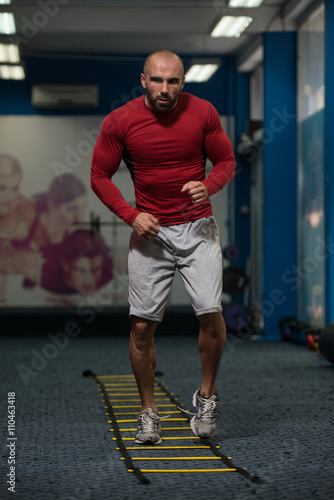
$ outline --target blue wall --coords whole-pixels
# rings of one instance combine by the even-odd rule
[[[263,210],[263,221],[264,289],[261,307],[264,319],[264,329],[267,337],[279,337],[278,320],[283,316],[288,315],[297,316],[297,293],[289,283],[284,280],[284,274],[297,264],[297,122],[296,118],[297,106],[296,64],[297,60],[296,43],[296,33],[292,32],[282,33],[271,32],[264,35],[264,137],[263,160],[264,167],[263,178],[264,199]]]
[[[100,59],[96,57],[83,59],[78,56],[71,59],[60,56],[56,58],[25,58],[26,72],[26,79],[22,81],[12,81],[0,80],[0,114],[22,115],[37,114],[59,115],[74,114],[100,114],[105,115],[126,102],[143,94],[143,90],[140,83],[140,74],[142,70],[145,57],[124,57],[123,59],[114,57]],[[85,84],[98,84],[100,103],[99,108],[75,110],[35,110],[31,104],[31,85],[39,83],[62,83]],[[193,83],[185,85],[184,91],[192,93],[197,96],[210,101],[221,115],[234,114],[234,108],[231,104],[229,93],[229,85],[230,73],[234,71],[234,66],[229,57],[222,57],[222,65],[208,82],[199,84]],[[189,56],[183,59],[186,67],[190,60]]]
[[[234,209],[235,213],[235,242],[230,242],[235,244],[239,250],[239,258],[234,262],[245,270],[247,263],[247,259],[250,255],[250,214],[240,213],[240,206],[248,206],[250,210],[250,194],[251,170],[249,162],[244,160],[236,154],[237,166],[235,180],[235,205]],[[249,119],[250,107],[250,76],[246,73],[237,73],[235,77],[235,115],[236,121],[235,126],[236,148],[240,140],[241,135],[247,131],[247,124]],[[242,301],[242,296],[236,299]]]
[[[325,124],[324,128],[325,134],[325,157],[324,161],[325,175],[325,233],[328,245],[328,249],[326,263],[326,324],[334,320],[334,248],[332,247],[334,238],[334,152],[333,148],[334,140],[334,130],[333,126],[334,108],[334,34],[333,30],[334,16],[334,2],[331,0],[326,0],[325,5],[325,10],[326,14],[325,19]]]

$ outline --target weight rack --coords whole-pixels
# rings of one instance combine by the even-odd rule
[[[141,406],[139,395],[134,375],[96,375],[89,370],[82,374],[89,377],[97,384],[108,419],[108,423],[112,425],[113,438],[121,455],[120,459],[124,462],[129,473],[133,473],[141,483],[149,484],[151,482],[144,474],[179,473],[219,473],[236,472],[253,482],[262,482],[257,476],[250,475],[246,468],[237,467],[232,463],[232,459],[222,454],[218,446],[205,439],[201,439],[193,434],[189,425],[191,416],[182,412],[183,406],[163,382],[155,378],[155,398],[161,420],[162,433],[161,434],[162,444],[153,446],[139,445],[132,445],[137,429],[137,419]],[[178,464],[176,469],[173,464]],[[139,468],[136,464],[140,464]]]

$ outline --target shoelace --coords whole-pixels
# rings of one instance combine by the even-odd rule
[[[209,421],[216,418],[216,409],[217,405],[216,401],[208,400],[203,400],[203,405],[201,415],[201,420],[210,423],[212,423]]]
[[[170,415],[165,415],[167,416],[160,417],[160,415],[154,414],[153,413],[154,417],[152,417],[152,414],[144,413],[139,415],[138,419],[139,423],[145,430],[147,432],[156,431],[155,427],[161,420],[166,419],[170,417]]]
[[[214,419],[216,417],[216,413],[215,413],[217,405],[217,402],[215,401],[203,399],[202,398],[203,404],[201,407],[202,411],[201,412],[201,420],[210,422],[210,419]],[[194,413],[188,411],[178,406],[177,408],[182,412],[183,412],[189,415],[196,415],[196,412]]]
[[[144,415],[139,415],[138,420],[141,427],[145,432],[156,432],[156,427],[159,421],[158,418],[152,418],[152,415],[146,414],[142,414]]]
[[[193,413],[184,409],[184,408],[177,406],[177,409],[184,413],[185,413],[189,415],[196,415],[196,413]]]

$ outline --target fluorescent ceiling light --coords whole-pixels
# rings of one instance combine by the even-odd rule
[[[7,12],[4,12],[0,13],[0,34],[14,34],[16,31],[14,16],[12,13]]]
[[[240,8],[244,7],[249,8],[255,8],[260,6],[263,2],[263,0],[230,0],[228,6],[228,7],[237,8],[241,7]]]
[[[253,18],[246,16],[224,16],[215,27],[211,33],[211,37],[234,37],[238,38],[241,34],[249,25],[252,22]]]
[[[203,82],[208,81],[219,67],[219,63],[211,64],[213,63],[207,64],[195,64],[190,67],[185,76],[185,81],[189,83],[190,82]]]
[[[8,44],[0,43],[0,63],[16,63],[20,62],[20,58],[18,46],[14,44]]]
[[[25,74],[24,69],[22,66],[16,65],[0,65],[0,78],[3,79],[10,80],[8,79],[15,80],[21,80],[25,79]]]
[[[237,71],[240,72],[250,72],[254,70],[257,66],[263,62],[263,47],[261,44],[255,51],[244,60],[241,64],[237,65]]]
[[[11,4],[11,0],[0,0],[0,5]]]

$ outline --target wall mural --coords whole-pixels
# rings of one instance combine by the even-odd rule
[[[89,303],[112,306],[127,303],[127,251],[130,228],[110,213],[91,192],[89,176],[91,155],[103,117],[0,117],[0,302],[2,307],[21,306],[64,306],[83,305]],[[128,202],[134,203],[133,187],[125,165],[121,166],[114,179],[120,186]]]
[[[93,150],[104,116],[0,116],[0,306],[4,308],[17,307],[77,307],[94,306],[96,310],[128,304],[128,280],[127,265],[128,245],[131,228],[115,216],[103,205],[90,188],[90,164]],[[228,191],[224,189],[224,195],[214,195],[211,200],[220,232],[222,247],[228,245]],[[133,185],[127,167],[122,162],[113,180],[128,203],[134,205],[135,200]],[[168,304],[191,305],[180,277],[176,274]],[[227,130],[227,118],[222,116],[223,127]],[[209,162],[207,172],[213,166]]]

